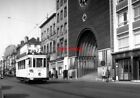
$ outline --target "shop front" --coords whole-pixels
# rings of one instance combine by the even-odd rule
[[[120,80],[118,81],[124,80],[122,81],[135,80],[140,80],[140,49],[135,49],[133,50],[120,52],[118,53],[114,53],[112,54],[113,58],[113,69],[115,70],[114,73],[114,77],[112,77],[116,80]]]

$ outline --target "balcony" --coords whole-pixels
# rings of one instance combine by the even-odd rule
[[[128,0],[122,0],[120,3],[119,1],[116,7],[116,10],[117,12],[122,9],[127,7],[128,5]]]
[[[129,25],[127,25],[117,28],[117,34],[119,34],[123,32],[127,32],[129,27],[127,26]]]
[[[135,29],[140,28],[140,20],[133,22],[133,29]]]
[[[132,0],[132,4],[133,4],[140,1],[140,0]]]

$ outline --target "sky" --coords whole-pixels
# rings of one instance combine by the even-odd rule
[[[15,45],[20,44],[20,41],[25,39],[24,38],[25,36],[29,36],[29,38],[34,37],[40,37],[41,35],[41,33],[39,27],[40,24],[47,19],[47,15],[48,17],[55,12],[55,0],[0,0],[0,58],[3,56],[5,49],[8,45],[14,44]]]

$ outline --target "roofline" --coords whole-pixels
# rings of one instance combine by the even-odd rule
[[[41,24],[40,28],[41,28],[46,24],[54,17],[56,16],[56,13],[53,13],[46,21]]]

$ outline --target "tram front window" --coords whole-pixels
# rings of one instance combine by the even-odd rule
[[[37,63],[36,67],[42,67],[42,58],[37,58],[36,61],[37,59]]]

